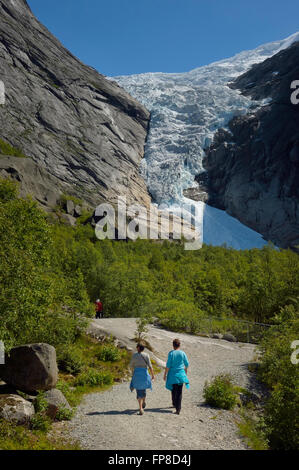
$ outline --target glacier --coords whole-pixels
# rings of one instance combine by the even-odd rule
[[[252,65],[263,61],[299,40],[299,31],[285,39],[262,45],[255,49],[241,52],[233,57],[200,67],[185,73],[146,73],[135,75],[115,77],[106,77],[115,81],[151,111],[150,127],[145,148],[145,155],[140,168],[141,173],[146,182],[154,203],[159,204],[169,204],[169,211],[173,205],[186,203],[204,205],[199,209],[203,215],[201,232],[202,240],[205,244],[220,245],[225,244],[236,249],[259,248],[266,244],[261,235],[248,228],[225,212],[207,205],[203,202],[195,202],[185,198],[184,191],[189,188],[196,187],[195,176],[205,172],[202,163],[205,148],[209,146],[216,131],[220,128],[226,128],[227,124],[234,116],[246,114],[268,104],[269,100],[254,101],[228,86],[235,78],[249,70]]]

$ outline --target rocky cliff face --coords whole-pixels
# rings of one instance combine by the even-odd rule
[[[18,148],[31,159],[31,163],[18,162],[14,159],[0,158],[0,171],[4,174],[11,174],[21,180],[25,187],[31,186],[31,191],[35,195],[35,190],[28,182],[31,174],[42,175],[42,181],[34,181],[33,187],[37,183],[41,192],[38,197],[47,206],[47,193],[53,203],[53,193],[61,191],[76,195],[93,205],[103,200],[111,202],[116,201],[118,195],[126,195],[129,202],[138,202],[148,205],[150,200],[145,184],[139,173],[139,167],[143,154],[149,119],[149,112],[115,83],[107,80],[93,69],[83,64],[64,48],[61,44],[33,15],[25,0],[0,0],[0,79],[5,83],[6,103],[0,106],[0,137],[14,147]]]
[[[221,129],[216,133],[212,145],[207,149],[203,164],[208,173],[208,203],[225,210],[243,223],[262,234],[266,238],[283,247],[299,245],[299,105],[292,104],[290,98],[292,91],[290,87],[292,82],[299,79],[299,41],[291,46],[263,62],[254,66],[230,84],[231,88],[238,89],[245,95],[257,100],[268,98],[268,104],[243,116],[236,117],[229,122],[227,130]]]

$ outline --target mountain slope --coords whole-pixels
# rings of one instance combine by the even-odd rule
[[[186,197],[206,202],[208,198],[215,206],[209,194],[210,187],[208,183],[209,175],[203,165],[204,152],[211,144],[218,129],[227,127],[232,118],[236,116],[243,116],[266,105],[270,98],[261,95],[252,97],[241,94],[238,89],[229,87],[228,84],[250,69],[253,64],[262,62],[290,46],[293,42],[299,39],[299,32],[286,39],[264,45],[252,51],[245,51],[233,57],[199,68],[187,73],[177,74],[150,73],[116,78],[117,82],[127,90],[151,111],[150,129],[145,152],[145,159],[141,162],[142,173],[147,183],[149,191],[157,203],[186,202]],[[269,231],[264,231],[262,225],[249,223],[239,211],[229,212],[253,229],[281,244],[285,243],[282,238],[273,237]],[[213,225],[204,230],[203,238],[206,243],[214,243],[207,234],[213,232]],[[256,233],[256,240],[252,239],[248,246],[260,246],[260,236]],[[215,182],[221,187],[223,174],[215,175]],[[231,238],[238,238],[242,243],[243,235],[231,233]],[[216,244],[226,242],[225,237],[220,238]],[[225,205],[215,204],[222,209],[226,209]],[[231,245],[239,247],[236,239]],[[231,220],[227,214],[227,227]],[[204,213],[209,214],[209,207]],[[247,227],[243,227],[244,233]]]
[[[252,228],[259,231],[274,242],[284,247],[295,247],[299,242],[299,106],[291,103],[291,83],[299,77],[299,41],[262,63],[255,66],[249,71],[234,81],[231,85],[234,89],[240,89],[242,93],[255,99],[270,99],[268,105],[248,115],[233,119],[229,124],[229,132],[217,133],[204,161],[204,165],[208,172],[209,188],[209,203],[226,210]]]
[[[139,173],[139,167],[143,154],[149,119],[149,112],[116,84],[112,83],[90,67],[84,65],[62,46],[60,42],[42,25],[35,18],[25,0],[0,0],[0,79],[5,83],[6,101],[0,108],[0,138],[21,150],[46,172],[50,174],[48,191],[53,189],[53,177],[57,184],[57,189],[74,194],[94,205],[102,200],[114,202],[118,195],[124,195],[132,202],[139,202],[148,205],[150,201],[145,184]],[[17,176],[22,179],[22,171],[27,171],[22,164]]]

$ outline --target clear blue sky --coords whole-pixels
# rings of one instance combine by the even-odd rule
[[[299,29],[299,0],[118,0],[27,0],[31,8],[40,21],[75,55],[104,74],[112,76],[146,72],[183,72],[235,54],[243,50],[254,48],[261,44],[289,36]]]

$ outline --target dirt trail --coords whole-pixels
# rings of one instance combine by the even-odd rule
[[[220,373],[231,373],[236,384],[245,387],[251,388],[251,375],[248,371],[247,366],[254,356],[255,345],[239,343],[230,343],[226,341],[172,333],[152,326],[146,336],[155,350],[158,357],[165,361],[168,353],[172,348],[172,340],[178,335],[182,342],[182,348],[188,355],[190,362],[189,378],[190,382],[190,390],[184,389],[181,416],[174,415],[171,406],[170,392],[166,390],[162,373],[157,376],[153,386],[153,392],[148,391],[146,412],[143,416],[137,415],[137,404],[135,393],[130,392],[128,383],[118,384],[106,392],[87,395],[82,402],[68,428],[70,436],[78,440],[84,448],[91,449],[116,450],[137,449],[178,450],[201,449],[247,449],[246,445],[239,436],[235,422],[236,416],[235,412],[214,409],[204,406],[202,392],[205,381]],[[102,319],[93,321],[89,330],[95,334],[112,334],[128,347],[135,350],[135,344],[132,339],[136,328],[135,319]]]

